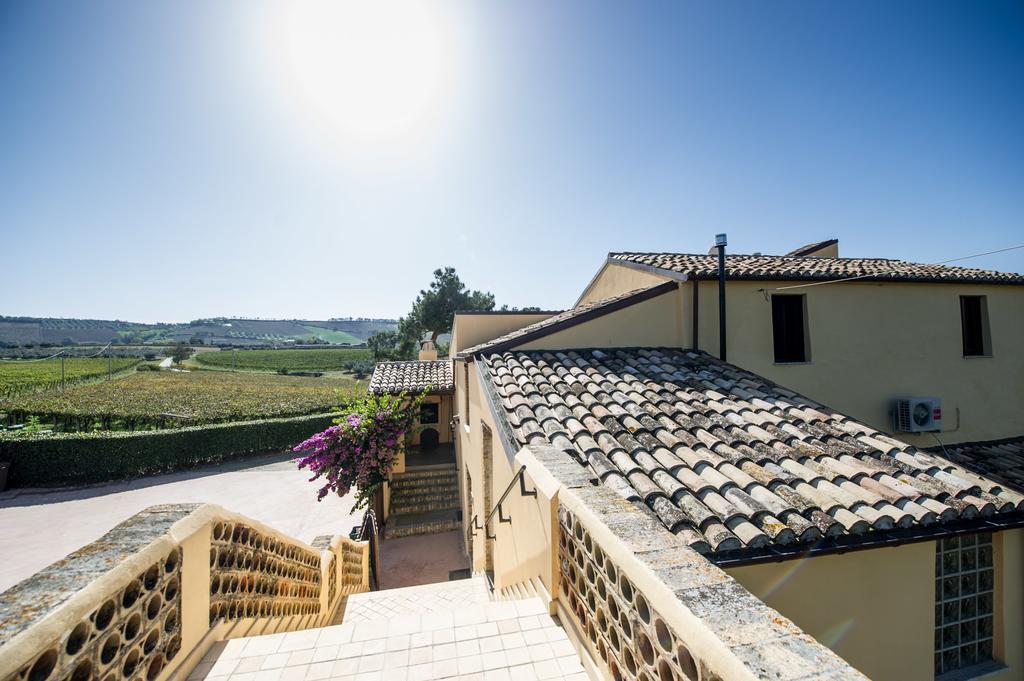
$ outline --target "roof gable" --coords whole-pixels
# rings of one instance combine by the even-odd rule
[[[479,354],[505,351],[576,325],[667,293],[678,289],[678,284],[674,281],[669,281],[578,306],[494,339],[463,350],[458,353],[458,358],[464,358]]]

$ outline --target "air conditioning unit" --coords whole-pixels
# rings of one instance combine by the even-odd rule
[[[896,399],[893,410],[893,432],[937,432],[941,430],[942,420],[941,399],[933,397],[910,397]]]

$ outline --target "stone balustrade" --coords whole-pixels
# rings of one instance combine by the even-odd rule
[[[550,574],[538,575],[550,592],[551,608],[576,635],[576,644],[593,662],[602,677],[635,681],[732,681],[736,679],[865,679],[863,675],[748,591],[670,532],[644,509],[638,508],[608,488],[593,484],[586,469],[554,448],[530,446],[518,452],[514,462],[526,466],[527,482],[538,490],[537,497],[519,501],[512,513],[512,525],[521,525],[514,540],[518,552],[534,554],[542,549],[527,542],[548,541]],[[497,538],[495,574],[500,589],[510,585],[502,582],[501,535]],[[540,520],[531,525],[528,503]]]
[[[151,507],[127,520],[107,534],[0,595],[0,681],[162,681],[184,677],[214,642],[228,638],[317,627],[329,623],[346,595],[368,590],[368,545],[340,536],[318,538],[311,547],[257,522],[213,505],[186,504]]]

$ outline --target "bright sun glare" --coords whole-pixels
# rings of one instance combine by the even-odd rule
[[[287,2],[283,26],[285,57],[290,79],[299,96],[344,137],[356,141],[368,141],[405,136],[427,121],[438,108],[450,69],[444,26],[437,5],[417,0],[315,0]]]

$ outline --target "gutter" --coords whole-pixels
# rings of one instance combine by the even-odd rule
[[[742,552],[731,555],[719,555],[709,554],[705,557],[720,568],[740,567],[828,555],[839,555],[851,552],[921,543],[981,532],[997,532],[1014,529],[1024,528],[1024,510],[984,518],[950,521],[937,528],[933,525],[870,533],[881,535],[876,539],[867,539],[862,535],[848,535],[820,541],[810,546],[798,544]]]

